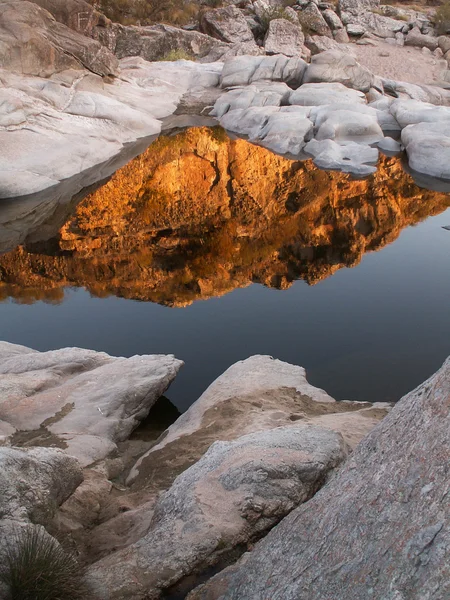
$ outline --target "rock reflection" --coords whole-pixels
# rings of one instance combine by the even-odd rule
[[[172,137],[161,137],[143,153],[117,172],[107,184],[81,200],[56,236],[46,240],[29,240],[14,250],[0,256],[0,299],[12,298],[21,303],[30,303],[40,300],[55,303],[63,301],[65,286],[82,286],[98,297],[112,295],[174,306],[184,306],[196,300],[220,295],[255,282],[283,289],[299,278],[313,285],[341,268],[357,265],[365,252],[377,250],[396,239],[402,229],[446,209],[450,204],[449,194],[420,189],[403,170],[399,159],[382,157],[377,173],[364,181],[355,181],[343,173],[318,171],[310,162],[291,161],[240,139],[231,141],[220,128],[194,128]]]

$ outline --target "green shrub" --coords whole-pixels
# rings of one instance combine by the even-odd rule
[[[80,600],[86,597],[83,593],[82,576],[82,570],[73,554],[65,552],[57,542],[42,529],[38,528],[26,528],[14,537],[7,546],[2,566],[0,568],[0,579],[9,589],[12,600]]]
[[[450,2],[448,1],[443,4],[443,5],[438,7],[436,11],[435,23],[438,34],[442,35],[447,33],[450,29]]]
[[[173,49],[166,54],[161,58],[158,60],[163,61],[167,61],[188,60],[194,60],[194,57],[186,51],[182,49]]]

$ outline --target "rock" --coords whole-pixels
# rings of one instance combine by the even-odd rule
[[[338,29],[333,32],[334,40],[340,44],[348,44],[350,40],[347,31],[344,29]]]
[[[304,9],[298,12],[298,17],[304,34],[325,36],[332,37],[331,30],[317,6],[314,2],[310,2]]]
[[[127,439],[133,429],[147,416],[150,409],[171,383],[183,363],[172,356],[157,355],[116,358],[103,353],[75,348],[67,348],[55,351],[37,352],[30,349],[17,354],[15,345],[1,342],[3,358],[0,368],[0,419],[8,424],[18,432],[27,432],[27,443],[37,445],[50,444],[64,449],[84,466],[104,458],[117,448],[115,443]]]
[[[450,36],[444,35],[438,37],[438,45],[441,50],[445,54],[450,51]]]
[[[316,128],[320,128],[335,112],[341,114],[342,121],[350,123],[354,119],[352,115],[342,113],[350,113],[369,116],[372,119],[376,120],[382,130],[389,131],[399,131],[401,128],[396,120],[389,110],[381,109],[363,104],[340,103],[327,106],[313,107],[310,113],[310,118],[314,121]],[[378,136],[380,131],[376,130]],[[363,142],[366,143],[373,143],[371,142]]]
[[[444,56],[443,51],[438,47],[433,53],[434,57],[439,60],[442,60]]]
[[[450,551],[450,504],[444,500],[448,492],[450,455],[448,447],[450,382],[450,359],[427,381],[402,399],[385,419],[362,441],[336,476],[307,503],[296,509],[268,534],[266,538],[234,565],[224,570],[189,595],[189,600],[228,600],[241,598],[281,600],[309,597],[313,588],[315,598],[345,598],[349,600],[366,598],[368,593],[375,598],[421,600],[428,597],[443,600],[450,596],[450,584],[445,557]]]
[[[356,16],[370,12],[375,9],[378,9],[380,4],[379,0],[338,0],[338,13],[342,15],[342,13],[348,14]]]
[[[297,112],[280,112],[269,115],[267,122],[261,130],[258,135],[257,141],[274,152],[281,154],[289,154],[295,156],[299,155],[309,137],[311,137],[313,125],[311,121],[305,117],[302,118]]]
[[[304,369],[266,356],[254,356],[233,365],[211,384],[198,400],[168,429],[163,439],[139,459],[129,473],[128,484],[133,484],[133,489],[142,489],[149,485],[159,474],[157,465],[169,460],[179,473],[205,452],[214,439],[229,440],[250,433],[287,425],[299,420],[321,425],[320,419],[327,415],[331,418],[338,417],[340,413],[346,413],[357,420],[362,417],[368,431],[374,424],[364,420],[374,405],[362,403],[336,402],[324,391],[314,387],[307,382]],[[329,423],[325,426],[341,433],[348,442],[354,445],[356,438],[351,439],[352,426],[341,428],[341,423],[337,418],[333,426]],[[384,416],[387,406],[380,404],[379,419]]]
[[[328,474],[346,457],[346,447],[340,435],[322,428],[296,424],[289,426],[247,435],[230,442],[215,442],[200,460],[177,478],[169,490],[158,500],[148,533],[139,542],[100,561],[89,568],[88,577],[94,598],[135,598],[140,597],[157,598],[162,591],[196,570],[209,568],[236,548],[253,540],[269,529],[294,508],[309,498],[322,483]]]
[[[27,75],[34,75],[44,77],[49,77],[66,69],[88,69],[92,72],[102,76],[107,75],[117,75],[119,71],[117,58],[97,41],[88,38],[58,22],[45,10],[31,2],[14,0],[6,0],[1,4],[0,27],[0,64],[2,68]]]
[[[172,26],[160,24],[145,27],[129,26],[120,26],[115,29],[114,53],[120,59],[133,56],[139,56],[148,61],[157,61],[166,57],[172,52],[180,51],[194,58],[204,61],[217,60],[230,51],[231,46],[212,37],[195,31],[188,31]]]
[[[450,180],[450,120],[441,120],[443,121],[425,122],[407,126],[402,130],[401,139],[406,151],[410,168],[419,173],[429,175],[433,177]]]
[[[207,34],[222,41],[231,43],[238,42],[247,42],[254,41],[252,32],[242,12],[237,8],[231,5],[223,8],[217,8],[203,12],[200,17],[200,28],[202,32]]]
[[[279,106],[287,100],[291,91],[285,83],[266,82],[256,82],[252,85],[242,88],[235,89],[219,97],[214,106],[210,114],[220,119],[224,115],[229,112],[233,112],[237,110],[244,110],[250,107],[264,107]]]
[[[224,63],[221,75],[221,87],[226,88],[230,87],[243,86],[259,81],[266,80],[276,82],[287,82],[291,88],[296,88],[301,85],[307,66],[306,62],[299,57],[295,57],[289,58],[283,55],[275,55],[277,56],[257,57],[244,56],[228,58]]]
[[[377,145],[380,150],[389,155],[394,155],[400,152],[402,148],[401,144],[392,138],[390,137],[385,137],[379,141]]]
[[[354,57],[339,50],[329,50],[313,57],[303,79],[304,83],[331,82],[343,84],[348,87],[365,92],[374,86],[375,79],[373,74],[367,69],[359,64]]]
[[[329,113],[323,116],[316,135],[317,141],[330,139],[339,142],[355,142],[365,144],[373,144],[380,141],[384,136],[380,126],[375,115],[363,114],[348,110],[337,110]]]
[[[436,50],[438,46],[438,38],[427,35],[422,34],[418,28],[415,27],[409,31],[405,38],[405,46],[412,46],[421,48],[424,47],[432,51]]]
[[[395,34],[395,38],[397,45],[402,46],[404,46],[405,42],[405,40],[404,36],[402,32],[398,32]]]
[[[366,33],[367,29],[366,27],[360,24],[356,23],[350,23],[346,25],[346,29],[349,36],[354,37],[358,37],[363,35]]]
[[[147,63],[140,58],[129,58],[121,61],[122,78],[107,83],[100,77],[86,71],[73,70],[60,73],[46,79],[30,78],[3,71],[0,81],[0,144],[2,148],[1,181],[0,197],[5,198],[25,195],[56,186],[59,182],[117,157],[123,149],[124,144],[159,133],[161,129],[160,119],[173,113],[187,90],[194,89],[199,93],[218,84],[221,65],[203,65],[187,61]],[[14,134],[6,129],[14,125]],[[91,150],[86,155],[86,142]]]
[[[21,522],[31,522],[46,525],[51,519],[57,507],[66,500],[83,480],[82,470],[76,459],[57,449],[51,448],[22,448],[0,447],[0,525],[5,519]]]
[[[432,51],[428,48],[426,47],[422,47],[421,52],[424,56],[432,56]]]
[[[267,54],[282,54],[288,56],[299,56],[303,53],[304,36],[300,27],[285,19],[273,19],[270,22],[264,41],[264,47]]]
[[[310,51],[312,55],[320,54],[329,50],[333,50],[342,53],[344,49],[336,40],[325,36],[306,36],[305,44]],[[352,54],[352,50],[349,46],[348,49],[349,53]]]
[[[343,29],[343,24],[341,20],[337,14],[331,9],[327,8],[322,13],[322,15],[329,27],[333,31]]]
[[[339,103],[365,103],[365,98],[362,92],[348,88],[340,83],[322,83],[318,84],[306,83],[290,94],[289,101],[290,105],[309,106],[318,106]]]
[[[313,138],[304,148],[305,152],[314,157],[313,163],[320,168],[326,170],[336,170],[352,174],[357,177],[364,177],[376,172],[376,168],[374,165],[378,159],[378,151],[369,146],[351,142],[340,144],[330,139],[317,140]]]
[[[112,25],[110,20],[105,17],[102,13],[98,11],[90,4],[84,0],[34,0],[33,3],[38,5],[50,13],[58,22],[83,35],[97,39],[99,29],[110,29]]]
[[[383,86],[386,92],[398,98],[417,100],[421,101],[421,102],[447,106],[450,105],[450,91],[437,86],[425,85],[419,85],[384,79],[382,79]]]

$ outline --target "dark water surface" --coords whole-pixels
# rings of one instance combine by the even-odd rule
[[[187,363],[166,395],[184,411],[216,377],[234,362],[254,354],[266,354],[306,367],[309,381],[338,399],[394,401],[432,374],[450,352],[450,230],[449,195],[420,189],[407,176],[396,159],[384,159],[378,174],[366,182],[353,182],[346,175],[319,172],[308,163],[298,163],[275,156],[242,140],[230,141],[217,131],[198,129],[160,140],[121,171],[104,187],[56,217],[50,214],[44,223],[19,223],[0,261],[0,339],[44,350],[75,345],[124,356],[147,353],[173,353]]]

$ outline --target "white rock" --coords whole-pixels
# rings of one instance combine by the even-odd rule
[[[376,148],[352,142],[342,145],[328,139],[319,141],[314,139],[307,143],[304,150],[314,157],[314,164],[320,168],[328,170],[337,170],[350,173],[356,176],[365,176],[376,172],[376,167],[371,165],[378,160],[378,152]]]
[[[348,88],[341,83],[309,83],[303,85],[299,88],[291,93],[289,97],[289,104],[293,105],[312,106],[326,105],[338,103],[365,103],[365,97],[362,92]]]
[[[302,118],[297,112],[280,112],[270,115],[266,124],[259,133],[257,141],[274,152],[280,154],[285,154],[298,155],[303,148],[313,129],[313,123],[307,118]]]
[[[427,103],[414,100],[408,100],[398,99],[393,102],[390,107],[390,111],[402,128],[406,127],[407,125],[420,123],[423,122],[430,122],[450,121],[450,107],[440,107]]]
[[[450,121],[425,122],[407,126],[402,130],[401,139],[407,153],[409,165],[412,169],[420,173],[439,178],[450,180]]]
[[[116,442],[125,440],[171,383],[183,363],[170,355],[135,356],[130,358],[115,358],[104,353],[76,348],[69,348],[46,352],[17,352],[16,346],[0,341],[3,357],[0,367],[0,419],[16,430],[29,431],[39,430],[40,437],[46,436],[69,454],[76,456],[84,466],[105,457],[116,448]]]
[[[337,110],[330,113],[326,116],[320,125],[316,134],[316,139],[320,141],[328,139],[335,140],[339,142],[348,142],[352,141],[367,144],[372,144],[381,140],[384,136],[380,126],[375,115],[363,114],[348,110]]]

